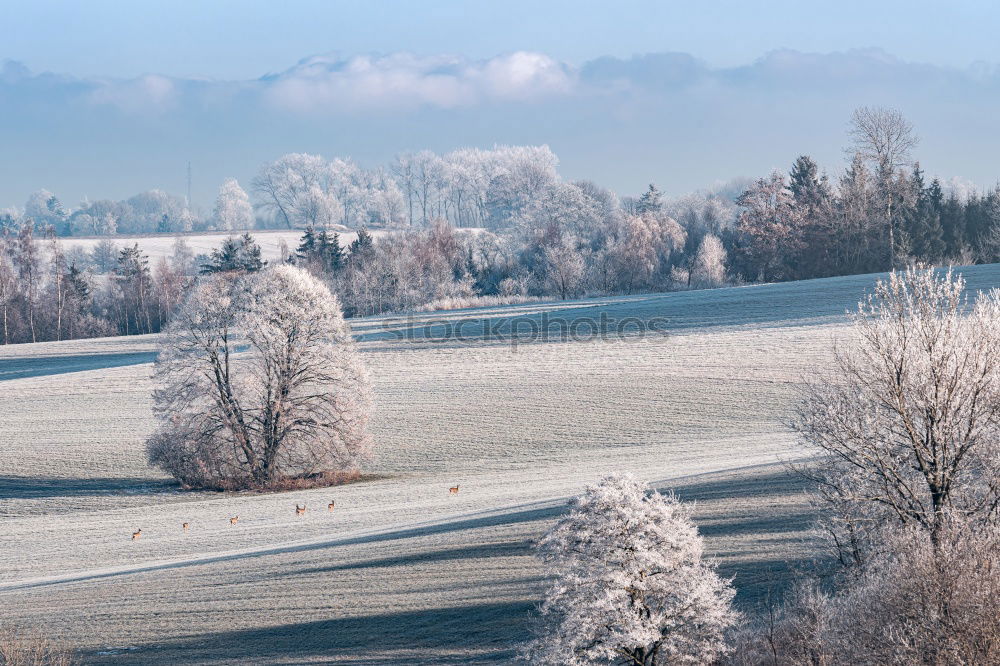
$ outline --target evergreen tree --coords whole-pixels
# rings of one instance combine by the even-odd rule
[[[148,263],[148,258],[140,249],[137,243],[130,247],[126,247],[119,252],[117,265],[114,271],[113,282],[117,290],[116,314],[119,331],[125,335],[150,333],[155,332],[153,317],[154,305],[153,283]]]
[[[89,302],[91,290],[89,283],[82,271],[78,270],[74,261],[71,265],[67,273],[64,277],[69,297],[75,304],[81,304]]]
[[[316,236],[314,227],[310,225],[306,227],[295,254],[297,259],[308,260],[312,258],[314,254],[316,246]]]
[[[372,237],[365,227],[359,228],[357,238],[350,244],[349,248],[350,252],[349,259],[354,264],[359,265],[365,263],[371,256],[374,252],[374,242]]]
[[[240,238],[230,237],[225,240],[220,248],[213,250],[211,254],[211,263],[203,265],[200,272],[206,274],[236,271],[250,273],[260,271],[266,263],[262,260],[260,247],[250,233],[244,233]]]
[[[333,232],[332,236],[324,230],[320,234],[317,239],[317,244],[318,252],[325,270],[332,273],[337,272],[342,267],[344,260],[344,250],[340,243],[339,234]]]
[[[953,192],[943,203],[940,210],[940,218],[946,257],[953,260],[962,256],[966,249],[967,243],[965,229],[965,208]]]
[[[940,200],[942,194],[938,183],[936,191],[934,183],[930,188],[924,187],[923,173],[918,164],[914,168],[913,172],[909,180],[910,198],[898,208],[902,211],[902,227],[898,242],[900,251],[906,246],[908,253],[919,260],[933,264],[940,260],[944,252],[944,245],[939,213],[935,205],[935,199]]]
[[[651,183],[647,191],[643,193],[636,204],[636,213],[640,215],[647,213],[658,213],[662,210],[661,192]]]
[[[799,254],[791,261],[793,273],[798,278],[819,277],[835,274],[837,270],[834,255],[832,224],[832,193],[826,176],[820,176],[818,166],[809,156],[803,155],[796,160],[790,173],[789,191],[791,191],[795,206],[801,218],[801,233],[802,243]]]
[[[804,155],[797,158],[790,173],[789,189],[798,204],[806,215],[811,215],[821,208],[830,195],[828,184],[824,176],[822,179],[819,175],[818,165],[811,157]]]

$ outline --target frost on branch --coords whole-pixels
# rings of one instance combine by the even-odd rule
[[[707,663],[727,652],[722,633],[738,619],[730,604],[735,591],[702,559],[703,543],[685,508],[672,496],[663,496],[628,475],[609,476],[571,501],[570,512],[542,538],[538,550],[551,581],[543,600],[537,636],[524,650],[524,658],[532,663],[574,665],[614,663],[652,666],[656,664]]]
[[[911,269],[878,282],[873,295],[861,305],[855,319],[856,344],[839,351],[835,375],[808,388],[794,424],[805,442],[823,457],[801,470],[818,484],[820,498],[833,510],[829,527],[842,560],[858,562],[880,546],[882,528],[893,525],[915,527],[935,534],[949,515],[980,524],[998,524],[1000,516],[1000,292],[981,293],[973,304],[966,301],[963,279],[950,273]]]
[[[279,265],[255,274],[220,274],[198,281],[169,327],[155,369],[154,409],[160,424],[148,443],[149,460],[188,486],[220,488],[266,487],[336,472],[355,471],[360,461],[371,454],[372,441],[366,431],[372,400],[367,374],[355,351],[337,300],[323,284],[301,269]]]

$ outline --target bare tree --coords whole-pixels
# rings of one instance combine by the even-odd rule
[[[878,541],[871,536],[887,524],[919,527],[934,536],[949,515],[977,523],[996,523],[1000,509],[1000,292],[981,293],[971,306],[963,294],[965,283],[961,276],[911,269],[879,281],[854,318],[857,344],[837,352],[835,376],[810,387],[799,409],[795,426],[807,444],[823,456],[822,461],[801,470],[818,484],[820,495],[835,512],[831,529],[844,561],[861,561]]]
[[[215,275],[196,284],[170,326],[156,366],[154,402],[160,425],[148,443],[150,461],[189,486],[225,488],[268,487],[289,481],[320,477],[326,473],[352,471],[371,451],[372,442],[366,430],[372,401],[367,375],[354,348],[338,302],[325,286],[302,269],[284,265],[237,277]]]
[[[852,150],[871,164],[876,175],[877,190],[888,231],[890,259],[889,268],[895,268],[895,256],[894,212],[896,172],[909,163],[911,151],[919,141],[911,123],[897,110],[867,106],[856,109],[853,114],[849,132],[853,142]]]
[[[24,301],[31,342],[37,342],[36,321],[36,313],[38,302],[38,295],[42,269],[42,259],[38,245],[34,238],[34,224],[29,220],[21,226],[15,241],[13,259],[17,268],[18,276],[22,286],[21,297]]]
[[[414,207],[414,200],[416,192],[416,181],[417,179],[413,156],[409,153],[403,153],[396,156],[394,161],[390,167],[392,173],[402,190],[405,197],[408,212],[407,217],[408,226],[413,227]]]
[[[9,329],[9,311],[11,306],[18,294],[18,284],[16,274],[5,258],[2,252],[0,252],[0,311],[2,311],[2,320],[3,340],[4,344],[9,344],[10,340]]]
[[[852,116],[850,131],[855,151],[881,169],[892,171],[907,165],[913,148],[918,144],[919,140],[911,123],[898,110],[865,106],[855,110]]]

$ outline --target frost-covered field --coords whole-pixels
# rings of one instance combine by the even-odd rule
[[[543,303],[354,321],[354,327],[375,381],[378,411],[373,430],[380,447],[364,482],[338,488],[264,495],[183,493],[143,463],[143,440],[152,428],[149,379],[156,340],[152,337],[24,345],[0,351],[0,615],[81,647],[88,661],[160,663],[504,663],[510,660],[539,592],[539,572],[528,548],[572,494],[610,470],[628,470],[697,503],[695,517],[715,557],[748,604],[810,557],[804,538],[811,518],[799,488],[777,461],[801,456],[785,426],[799,383],[828,364],[830,341],[845,334],[844,316],[875,278],[864,276],[775,285],[564,303]],[[669,335],[574,341],[503,342],[512,317],[522,332],[533,322],[601,320],[658,319]],[[966,269],[972,287],[1000,286],[1000,266]],[[441,338],[459,325],[463,340]],[[297,518],[293,506],[306,502],[309,512]],[[140,526],[144,536],[134,543],[129,535]]]
[[[225,239],[231,235],[239,235],[243,232],[226,233],[222,232],[207,232],[175,235],[165,234],[109,237],[120,247],[130,246],[138,242],[140,248],[150,257],[152,266],[158,258],[172,256],[176,237],[183,238],[195,255],[209,253],[220,246]],[[302,230],[279,231],[267,230],[251,232],[261,248],[262,256],[267,260],[273,260],[280,257],[280,245],[283,240],[289,249],[293,252],[301,240]],[[64,248],[81,247],[89,252],[103,239],[98,237],[70,238],[60,238]],[[345,247],[356,238],[356,231],[340,231],[341,242]],[[376,231],[374,236],[385,232]]]

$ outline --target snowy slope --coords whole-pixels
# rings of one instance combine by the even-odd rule
[[[608,471],[628,470],[697,502],[695,517],[726,574],[734,576],[743,602],[751,601],[809,553],[803,538],[810,519],[799,488],[777,462],[801,455],[785,426],[800,382],[827,367],[831,340],[845,335],[844,314],[874,281],[872,275],[777,285],[520,306],[358,320],[353,326],[374,378],[378,411],[373,428],[379,446],[365,481],[345,487],[266,495],[181,492],[143,461],[143,441],[153,426],[148,392],[155,337],[49,343],[0,348],[0,615],[25,624],[44,623],[48,632],[82,647],[89,661],[114,663],[125,655],[145,663],[506,663],[524,632],[540,583],[529,546],[569,496]],[[609,340],[509,342],[509,329],[515,322],[598,321],[658,320],[657,333]],[[975,288],[1000,285],[1000,266],[965,269]],[[310,511],[297,518],[293,505],[305,502]],[[144,537],[133,543],[129,534],[140,526]]]

